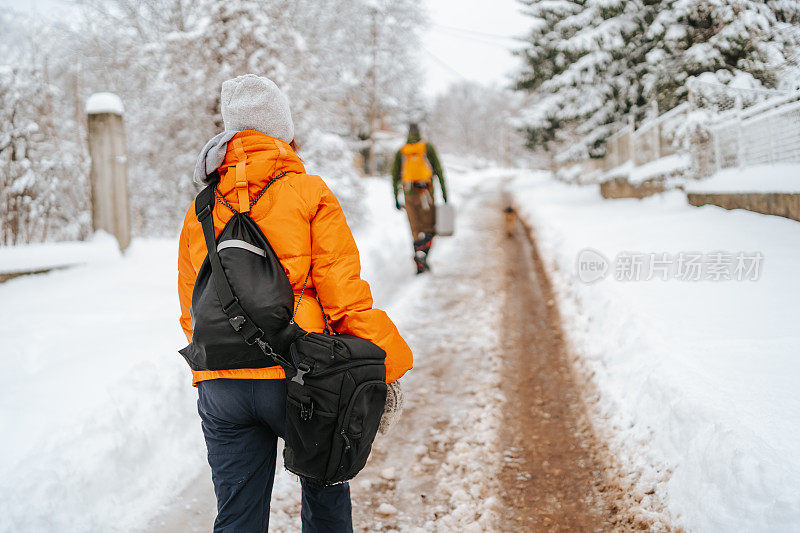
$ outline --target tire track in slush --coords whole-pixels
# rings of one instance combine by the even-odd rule
[[[500,475],[504,488],[503,501],[507,509],[501,529],[505,531],[564,531],[575,532],[616,531],[611,513],[602,496],[603,466],[595,451],[597,447],[584,408],[584,396],[566,352],[560,319],[546,273],[536,250],[532,233],[515,220],[513,227],[514,236],[507,239],[504,277],[507,285],[504,327],[506,347],[504,389],[510,400],[504,408],[502,440],[505,460]]]
[[[589,377],[578,371],[564,338],[562,325],[554,294],[543,262],[538,252],[533,228],[519,220],[514,225],[515,238],[507,240],[506,253],[507,304],[504,325],[506,346],[504,391],[511,400],[505,407],[501,440],[505,459],[500,478],[504,488],[503,501],[507,510],[500,528],[504,531],[614,531],[679,531],[670,524],[659,501],[644,509],[625,478],[630,470],[623,467],[606,442],[598,436],[593,421],[599,416],[595,404],[598,394]]]

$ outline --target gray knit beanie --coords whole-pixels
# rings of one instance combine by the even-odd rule
[[[255,130],[272,137],[277,138],[289,143],[294,139],[294,127],[290,112],[288,99],[270,79],[252,74],[246,74],[227,81],[222,84],[221,99],[221,111],[226,131],[232,131]]]

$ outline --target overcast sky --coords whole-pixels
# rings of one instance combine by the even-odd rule
[[[440,92],[451,82],[466,79],[485,83],[508,84],[508,75],[519,65],[519,60],[508,51],[520,45],[511,38],[525,34],[531,20],[520,14],[517,0],[427,0],[431,25],[423,40],[423,58],[428,73],[427,90],[430,95]]]
[[[511,38],[524,34],[529,24],[528,19],[519,14],[517,0],[425,0],[432,23],[423,36],[422,48],[420,52],[427,73],[425,94],[431,96],[445,89],[449,83],[465,79],[486,83],[502,85],[508,85],[508,74],[518,66],[518,59],[511,55],[510,50],[519,45]],[[67,0],[0,0],[0,6],[9,6],[21,10],[33,9],[47,16],[62,16],[69,11],[71,2]]]

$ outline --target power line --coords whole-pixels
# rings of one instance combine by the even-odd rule
[[[436,63],[458,77],[465,81],[469,81],[467,77],[462,74],[457,70],[431,52],[428,48],[423,45],[422,48]]]
[[[523,43],[523,39],[511,36],[482,32],[469,29],[435,23],[433,23],[432,26],[442,29],[460,33],[469,34],[479,37],[485,38],[496,39],[507,41],[514,41],[519,43]]]
[[[485,44],[486,45],[499,48],[510,52],[516,48],[523,46],[523,42],[518,42],[516,47],[509,42],[503,43],[496,40],[491,40],[487,38],[471,36],[457,33],[446,28],[438,28],[444,33],[440,33],[440,35],[446,35],[449,37],[453,37],[475,43]]]

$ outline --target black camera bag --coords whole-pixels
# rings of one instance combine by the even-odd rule
[[[193,335],[192,342],[180,352],[193,370],[215,370],[264,367],[279,364],[286,373],[287,396],[285,433],[284,464],[289,471],[323,484],[340,483],[353,478],[365,466],[383,411],[387,390],[385,379],[385,351],[370,341],[349,335],[337,335],[326,321],[326,333],[308,333],[294,323],[294,316],[304,295],[310,272],[306,277],[300,299],[293,311],[294,295],[285,271],[266,237],[252,218],[233,209],[220,194],[219,199],[234,214],[216,239],[212,214],[217,194],[216,184],[212,183],[200,192],[195,201],[196,216],[202,225],[208,253],[198,273],[193,292],[191,309]],[[269,186],[286,173],[271,179],[251,204],[251,209]]]

